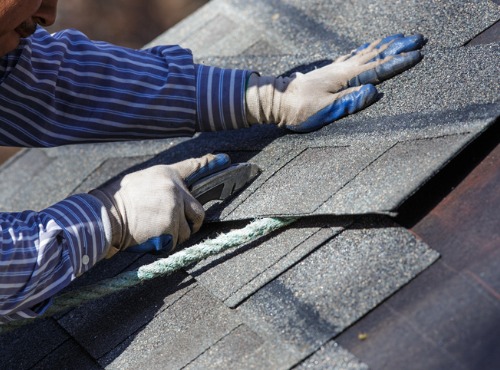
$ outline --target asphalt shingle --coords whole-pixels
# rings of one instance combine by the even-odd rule
[[[190,274],[213,294],[229,306],[233,308],[256,291],[292,266],[335,235],[342,231],[345,226],[349,224],[352,220],[341,220],[336,227],[325,227],[319,222],[313,222],[301,221],[284,231],[265,240],[249,245],[236,251],[230,251],[218,256],[210,258],[197,264],[189,270]]]
[[[74,340],[70,339],[64,343],[41,361],[35,365],[32,369],[40,370],[45,369],[54,369],[54,364],[56,363],[58,369],[77,369],[96,370],[101,368],[94,359],[87,354]]]
[[[140,330],[164,310],[174,304],[193,288],[194,281],[184,274],[180,273],[169,276],[167,280],[157,279],[103,299],[87,303],[71,311],[58,319],[58,323],[95,359],[99,359],[113,350],[127,339],[134,336],[136,331]],[[146,257],[150,262],[152,257]],[[97,332],[94,328],[100,328]]]
[[[100,360],[101,365],[113,368],[172,369],[180,368],[189,364],[222,339],[242,324],[231,310],[222,304],[202,288],[195,287],[152,319],[148,319],[149,323],[136,334],[118,346]]]
[[[243,53],[255,44],[255,32],[241,32],[250,26],[260,32],[260,40],[281,49],[283,54],[320,53],[324,56],[328,50],[346,52],[372,39],[395,33],[422,33],[428,37],[431,45],[447,47],[460,47],[497,21],[500,17],[499,7],[491,1],[478,2],[463,0],[445,4],[433,1],[417,2],[409,0],[392,3],[386,1],[379,3],[366,0],[354,2],[314,0],[309,2],[270,0],[212,0],[210,4],[154,41],[153,44],[164,43],[178,43],[192,49],[197,57],[218,56],[229,56]],[[214,27],[221,15],[233,21],[218,24],[217,33],[210,38],[210,42],[198,43],[197,38],[199,32],[206,28]],[[213,44],[222,46],[219,51],[213,49]]]
[[[276,343],[277,352],[283,353],[280,358],[254,357],[253,361],[260,361],[261,366],[286,367],[295,361],[306,358],[339,333],[369,311],[417,274],[435,261],[438,255],[409,232],[385,219],[376,218],[362,221],[352,226],[280,276],[265,286],[240,305],[237,310],[247,318],[248,325],[270,343]]]
[[[320,348],[317,352],[300,364],[297,368],[299,370],[305,370],[309,369],[320,370],[330,370],[334,369],[343,370],[368,370],[369,367],[365,364],[361,362],[349,352],[340,347],[336,342],[330,341],[324,346]]]
[[[69,339],[69,335],[62,330],[52,319],[46,319],[15,330],[15,331],[5,333],[0,336],[0,352],[1,356],[0,369],[24,369],[31,368],[60,347],[63,343]]]

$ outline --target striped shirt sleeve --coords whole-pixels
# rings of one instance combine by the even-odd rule
[[[73,279],[87,271],[106,255],[109,242],[102,219],[102,204],[93,196],[85,194],[72,196],[40,212],[26,211],[19,213],[0,213],[0,323],[22,318],[32,318],[42,314],[50,304],[50,298],[70,283]]]
[[[0,145],[31,147],[48,147],[75,143],[160,138],[179,136],[191,136],[196,130],[203,131],[247,127],[244,102],[246,81],[250,72],[194,65],[191,52],[178,46],[159,46],[145,50],[133,50],[101,42],[93,42],[77,30],[67,30],[51,35],[39,27],[33,36],[23,40],[17,49],[0,59]]]
[[[252,72],[246,70],[226,69],[201,65],[196,65],[197,87],[197,131],[216,131],[236,129],[249,127],[246,117],[245,104],[245,95],[247,80]]]

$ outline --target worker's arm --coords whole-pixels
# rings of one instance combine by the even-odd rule
[[[110,227],[109,219],[103,209],[102,205],[95,197],[88,195],[76,195],[68,198],[40,212],[28,211],[17,213],[0,213],[0,322],[17,319],[35,317],[43,313],[48,305],[50,297],[67,285],[76,277],[84,273],[105,256],[109,247],[104,230]]]
[[[149,243],[162,247],[164,243],[172,249],[198,231],[204,218],[203,206],[187,191],[186,183],[194,183],[199,179],[226,168],[231,163],[226,155],[219,154],[188,160],[171,165],[161,165],[130,174],[104,185],[88,194],[72,196],[40,212],[28,211],[20,213],[0,213],[0,322],[40,316],[50,304],[50,298],[66,286],[75,278],[86,272],[102,259],[136,244]]]
[[[398,34],[379,42],[365,45],[328,66],[304,75],[296,74],[289,78],[262,77],[245,70],[231,70],[194,64],[190,51],[176,46],[161,46],[142,51],[127,49],[100,42],[93,42],[77,31],[65,31],[52,36],[40,28],[33,36],[23,41],[19,48],[0,59],[0,145],[45,147],[84,142],[143,139],[190,135],[197,131],[214,131],[243,128],[256,123],[275,123],[296,131],[310,131],[363,108],[375,101],[376,91],[373,85],[415,65],[421,58],[418,49],[424,44],[421,36],[404,37]]]
[[[101,42],[93,42],[76,30],[67,30],[51,36],[40,27],[32,37],[23,40],[18,48],[0,59],[0,145],[31,147],[49,147],[73,143],[160,138],[191,135],[196,131],[205,131],[215,129],[233,129],[247,126],[244,103],[245,85],[250,72],[239,70],[227,70],[194,64],[191,52],[178,46],[160,46],[145,50],[133,50]]]

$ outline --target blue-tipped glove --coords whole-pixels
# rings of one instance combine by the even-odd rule
[[[420,51],[425,42],[424,37],[418,34],[406,37],[401,33],[364,45],[326,66],[306,74],[296,73],[289,77],[276,78],[252,74],[249,79],[246,94],[247,119],[250,124],[263,123],[273,123],[297,132],[309,132],[320,128],[347,115],[352,114],[372,104],[377,99],[377,91],[374,85],[390,78],[416,65],[422,58]]]
[[[147,169],[132,173],[92,191],[90,193],[102,202],[111,224],[110,242],[111,246],[106,257],[110,257],[120,250],[126,249],[138,252],[149,252],[170,251],[186,240],[201,227],[205,213],[203,207],[189,192],[189,187],[201,179],[212,174],[223,170],[230,166],[230,158],[224,154],[214,155],[210,154],[200,158],[187,160],[171,165],[158,165]]]

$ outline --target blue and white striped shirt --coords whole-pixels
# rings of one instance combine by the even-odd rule
[[[49,147],[74,143],[158,138],[191,135],[196,131],[214,131],[247,127],[244,102],[245,86],[250,72],[243,70],[228,70],[194,64],[191,52],[178,46],[160,46],[145,50],[132,50],[89,40],[80,31],[68,30],[51,35],[39,27],[33,36],[23,40],[18,48],[0,59],[0,145],[31,147]],[[40,212],[0,213],[0,322],[39,316],[47,308],[51,297],[102,259],[109,247],[109,221],[98,199],[86,194],[72,196]]]

